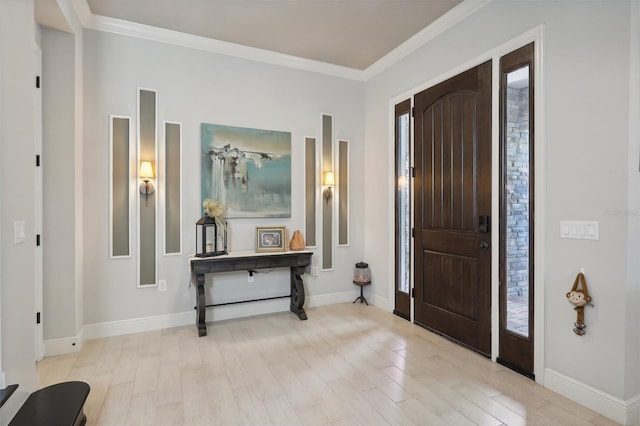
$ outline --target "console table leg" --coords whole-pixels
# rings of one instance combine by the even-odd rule
[[[307,315],[303,307],[305,299],[305,295],[303,281],[301,275],[304,274],[304,268],[291,267],[291,299],[290,310],[295,314],[302,320],[307,320]]]
[[[206,308],[204,291],[205,275],[203,274],[196,274],[196,299],[197,317],[197,321],[198,333],[199,337],[205,336],[207,335],[207,331],[205,319]]]

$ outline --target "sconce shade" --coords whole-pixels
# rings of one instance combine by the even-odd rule
[[[205,215],[196,222],[196,257],[209,257],[227,254],[227,222],[223,219],[212,218]]]
[[[142,161],[140,167],[140,178],[145,179],[151,179],[154,177],[153,170],[151,162],[147,161]]]
[[[327,202],[331,199],[332,195],[332,188],[335,184],[335,180],[333,172],[330,171],[325,173],[324,180],[324,186],[327,186],[326,187],[323,192],[324,197]]]
[[[154,176],[153,172],[152,163],[148,161],[142,161],[140,165],[140,178],[142,179],[143,183],[140,184],[139,189],[141,193],[145,195],[145,200],[148,201],[148,196],[154,192],[154,185],[150,181]]]
[[[332,172],[326,172],[325,177],[324,185],[327,186],[331,187],[335,185],[335,180],[334,173]]]

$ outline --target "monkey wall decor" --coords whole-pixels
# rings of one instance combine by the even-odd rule
[[[575,305],[574,310],[577,311],[577,320],[574,324],[573,332],[580,336],[584,335],[586,332],[586,324],[584,324],[584,307],[587,305],[594,306],[590,302],[592,300],[588,293],[586,281],[584,274],[581,272],[576,275],[571,291],[566,294],[566,296],[571,304]]]

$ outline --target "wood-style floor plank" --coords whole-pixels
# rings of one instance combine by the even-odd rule
[[[306,322],[286,313],[208,324],[208,336],[200,338],[195,325],[87,341],[78,353],[43,359],[37,367],[41,387],[67,380],[81,380],[90,384],[91,390],[85,406],[87,425],[121,426],[126,425],[332,425],[564,425],[611,426],[615,423],[561,396],[510,370],[422,328],[375,307],[350,303],[307,309],[309,318]]]

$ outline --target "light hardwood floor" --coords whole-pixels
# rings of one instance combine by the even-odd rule
[[[216,425],[220,424],[269,425],[526,425],[614,425],[611,421],[515,373],[445,339],[373,306],[339,304],[306,310],[310,319],[303,321],[288,313],[210,324],[207,337],[198,338],[196,325],[88,341],[79,353],[43,359],[37,368],[42,386],[68,380],[84,380],[92,386],[85,408],[89,425]]]

